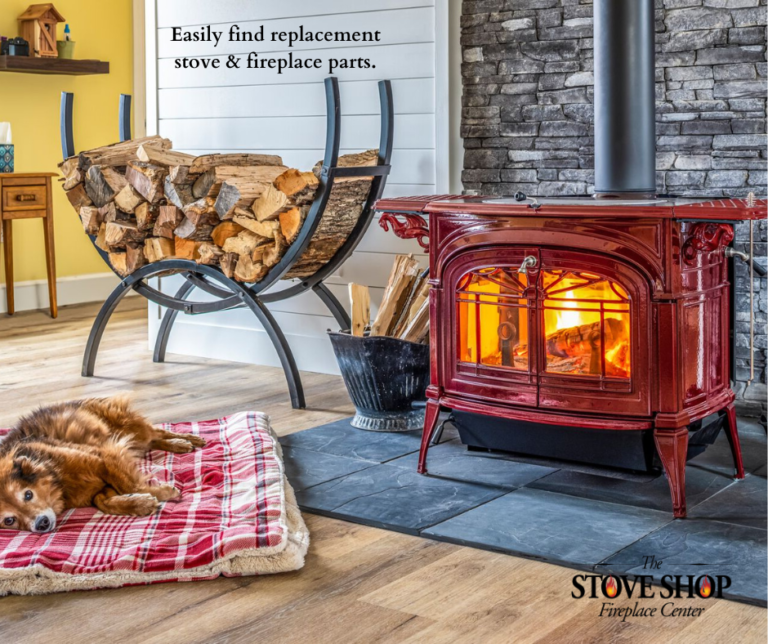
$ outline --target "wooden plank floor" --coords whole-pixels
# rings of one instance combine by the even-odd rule
[[[96,642],[189,643],[311,642],[315,643],[534,642],[766,642],[766,610],[722,600],[679,600],[677,605],[707,607],[700,618],[631,618],[626,621],[598,617],[601,601],[571,598],[574,570],[306,515],[313,540],[304,570],[274,577],[233,579],[32,597],[0,598],[0,634],[2,642],[59,644]],[[138,407],[154,421],[205,419],[248,408],[270,412],[277,433],[289,433],[348,416],[352,409],[339,377],[304,374],[309,410],[291,410],[284,380],[279,370],[170,355],[167,364],[153,364],[147,345],[146,308],[137,297],[125,301],[109,326],[96,368],[97,378],[79,377],[82,350],[97,307],[89,305],[61,309],[58,322],[31,311],[0,319],[0,425],[11,425],[17,416],[38,405],[78,397],[131,391]],[[643,606],[661,606],[662,600],[644,600]]]

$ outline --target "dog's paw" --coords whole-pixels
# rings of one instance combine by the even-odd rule
[[[191,434],[185,434],[184,439],[191,443],[194,447],[201,448],[205,447],[207,443],[206,440],[201,437]]]
[[[192,443],[186,439],[176,438],[166,440],[167,446],[165,447],[166,451],[174,453],[189,453],[194,451],[194,447]]]
[[[137,516],[148,516],[156,512],[160,506],[160,502],[154,495],[147,493],[137,493],[135,494],[125,495],[130,498],[130,514]]]
[[[150,493],[159,501],[178,500],[181,495],[180,491],[176,488],[170,485],[161,485],[157,486],[150,487]]]

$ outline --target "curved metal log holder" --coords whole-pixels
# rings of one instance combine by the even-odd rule
[[[168,259],[146,265],[123,279],[107,298],[93,323],[83,357],[82,376],[93,376],[96,357],[105,328],[118,303],[132,290],[146,299],[167,309],[161,323],[155,345],[153,361],[164,362],[170,332],[179,312],[194,315],[240,308],[249,308],[265,329],[277,352],[287,380],[293,408],[304,408],[306,404],[299,372],[285,335],[265,304],[286,300],[312,290],[327,307],[342,329],[351,327],[350,319],[343,306],[324,283],[352,253],[369,227],[374,215],[373,205],[381,197],[390,168],[393,139],[394,114],[391,81],[379,81],[381,124],[378,165],[367,167],[338,167],[341,119],[338,79],[332,77],[325,79],[327,122],[325,154],[316,196],[298,236],[282,258],[259,283],[247,285],[226,277],[218,267],[198,264],[192,260]],[[343,177],[373,177],[371,188],[361,214],[350,235],[329,262],[312,275],[281,290],[267,293],[292,267],[307,249],[322,218],[336,179]],[[61,92],[61,139],[64,159],[75,154],[72,130],[73,93]],[[174,295],[165,294],[147,283],[149,278],[179,273],[186,280]],[[120,95],[120,141],[130,140],[130,95]],[[191,301],[187,299],[195,287],[217,299],[210,301]],[[109,266],[107,254],[95,245],[95,236],[88,235],[98,252]]]

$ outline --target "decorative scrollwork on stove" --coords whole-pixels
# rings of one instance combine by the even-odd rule
[[[702,222],[694,224],[682,248],[683,261],[690,266],[695,266],[697,257],[700,253],[717,251],[727,246],[733,240],[734,236],[733,227],[729,224],[710,222]]]
[[[416,214],[400,213],[383,213],[380,218],[380,225],[385,231],[389,231],[390,225],[395,235],[402,239],[416,239],[421,247],[427,252],[429,247],[429,230],[427,221],[422,217]],[[406,222],[399,222],[398,217],[404,218]]]

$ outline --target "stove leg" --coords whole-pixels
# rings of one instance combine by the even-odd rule
[[[427,457],[427,453],[431,440],[436,428],[440,410],[440,406],[438,402],[433,400],[428,400],[426,404],[425,418],[417,471],[420,474],[427,474],[426,463]]]
[[[688,427],[675,430],[654,430],[654,438],[655,444],[666,473],[671,493],[674,518],[686,518],[685,475],[685,469],[688,441]]]
[[[726,408],[726,433],[731,449],[734,461],[736,472],[736,479],[744,479],[745,476],[743,466],[740,442],[737,431],[737,421],[734,403],[730,403]]]

